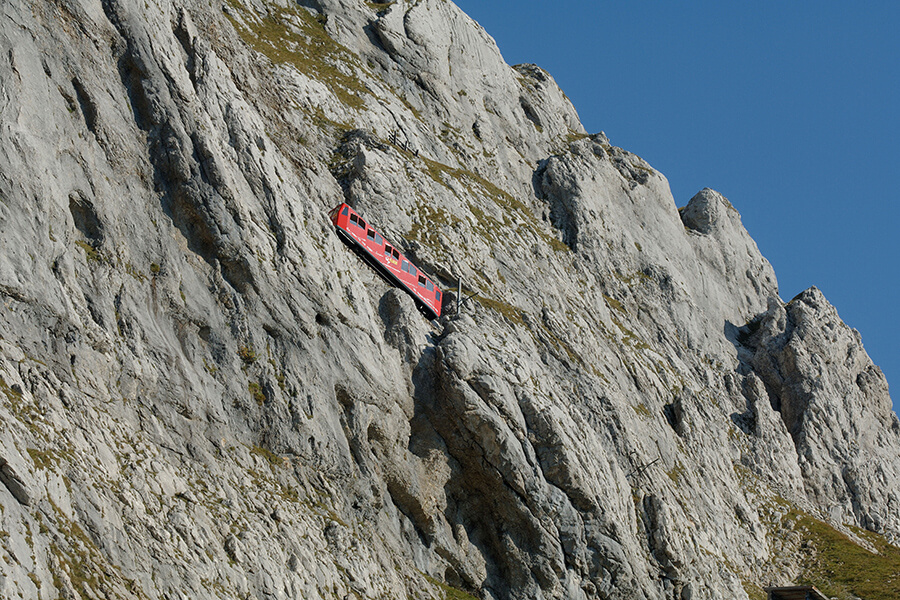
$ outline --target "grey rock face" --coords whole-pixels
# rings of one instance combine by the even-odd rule
[[[0,351],[0,593],[24,598],[431,598],[448,585],[484,599],[597,598],[745,598],[747,585],[795,575],[799,541],[785,535],[780,522],[790,505],[841,527],[854,524],[898,539],[898,428],[884,378],[823,296],[813,289],[784,305],[773,272],[724,196],[704,189],[679,211],[663,176],[640,158],[584,131],[575,111],[548,73],[533,65],[507,66],[491,37],[448,1],[245,2],[52,0],[0,6]],[[339,241],[326,217],[329,208],[347,200],[446,290],[464,280],[465,310],[430,323]]]
[[[856,522],[896,540],[897,470],[900,464],[892,451],[900,441],[900,425],[893,411],[886,380],[878,367],[872,364],[862,347],[859,333],[845,325],[818,289],[812,288],[799,295],[784,307],[776,305],[752,324],[757,330],[749,340],[754,352],[749,364],[765,383],[770,404],[777,409],[795,444],[807,493],[834,518],[844,522]]]

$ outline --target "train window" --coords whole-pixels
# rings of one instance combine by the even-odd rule
[[[374,240],[376,235],[375,231],[371,229],[370,229],[368,230],[367,231],[367,238]]]
[[[426,285],[426,281],[425,277],[420,275],[418,278],[418,283],[420,286],[424,286]]]
[[[394,258],[398,260],[399,260],[400,256],[399,252],[395,249],[392,249],[392,253]]]
[[[436,301],[440,302],[441,300],[441,294],[440,290],[436,290],[435,293],[435,297]]]
[[[341,213],[341,214],[346,216],[347,215],[349,211],[349,207],[345,205]]]
[[[426,280],[426,287],[429,291],[433,291],[434,287],[431,281],[430,280]]]
[[[367,226],[366,222],[361,218],[358,219],[358,224],[361,228],[365,229]]]
[[[384,242],[383,238],[376,232],[375,235],[375,240],[377,244],[382,245]]]
[[[393,249],[389,244],[385,244],[384,249],[385,254],[389,255],[392,253]]]
[[[409,268],[409,273],[413,275],[414,276],[416,276],[417,272],[417,270],[415,266],[410,263]]]
[[[356,214],[351,214],[350,217],[350,221],[356,224],[358,224],[358,218]]]

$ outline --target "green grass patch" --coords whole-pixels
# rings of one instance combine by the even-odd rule
[[[22,398],[22,394],[9,386],[1,376],[0,378],[0,389],[7,397],[11,404],[17,406],[21,404]]]
[[[750,600],[767,600],[767,594],[762,588],[755,584],[742,580],[742,585]]]
[[[877,550],[877,554],[871,552],[828,524],[809,515],[796,510],[789,513],[788,518],[794,521],[794,528],[815,551],[804,560],[802,574],[797,583],[814,585],[827,596],[845,600],[864,598],[868,600],[894,600],[900,597],[900,549],[890,544],[880,535],[855,528],[854,532],[869,543]]]
[[[636,413],[640,416],[647,418],[651,418],[652,414],[646,405],[642,403],[637,405],[633,405],[632,407]]]
[[[23,426],[27,427],[32,434],[37,438],[46,438],[46,434],[40,427],[38,423],[44,420],[44,414],[34,404],[30,403],[23,397],[23,393],[18,385],[9,386],[1,376],[0,379],[0,392],[5,395],[8,401],[8,406],[15,416]]]
[[[628,313],[627,312],[624,306],[620,301],[605,294],[603,294],[604,299],[609,307],[624,313]]]
[[[80,240],[76,240],[75,243],[78,246],[84,251],[86,257],[89,262],[103,263],[103,257],[101,253],[95,248],[90,244],[84,241]]]
[[[477,302],[483,306],[502,315],[505,318],[512,323],[524,326],[526,326],[523,316],[523,311],[519,308],[507,303],[479,295],[474,297]]]
[[[417,205],[417,218],[405,237],[422,242],[434,249],[441,248],[444,244],[443,237],[440,233],[440,228],[458,223],[459,219],[453,216],[441,207],[425,203]]]
[[[560,240],[545,231],[527,206],[512,195],[479,175],[465,169],[456,168],[422,157],[426,173],[437,183],[455,192],[445,178],[452,178],[456,180],[476,198],[488,198],[503,210],[503,221],[487,216],[483,210],[471,204],[468,207],[477,220],[478,232],[490,242],[495,241],[500,232],[514,228],[521,234],[528,232],[542,240],[557,252],[569,252],[570,248]],[[518,225],[513,221],[519,216]]]
[[[253,446],[250,450],[251,453],[265,459],[273,469],[284,467],[284,461],[279,456],[267,449],[257,446]]]
[[[478,598],[458,589],[448,585],[438,580],[423,573],[424,578],[430,583],[439,589],[443,595],[440,600],[478,600]]]
[[[386,10],[396,2],[393,1],[391,2],[366,2],[366,5],[371,9],[377,13],[379,13]]]
[[[252,397],[256,402],[260,407],[265,403],[266,399],[265,393],[259,383],[255,382],[248,382],[248,390]]]
[[[108,564],[98,548],[77,522],[68,519],[59,507],[50,500],[50,504],[56,513],[55,522],[62,536],[54,536],[54,541],[50,543],[49,549],[56,559],[51,567],[54,587],[58,590],[65,589],[60,571],[64,572],[69,581],[81,598],[96,597],[101,590],[124,586],[132,592],[135,598],[148,598],[132,581],[122,577],[115,568]],[[87,589],[91,589],[94,593],[87,593]]]
[[[590,134],[584,133],[578,133],[573,131],[569,133],[566,137],[566,143],[570,143],[588,138],[590,137]]]
[[[290,64],[299,71],[323,83],[345,105],[354,109],[363,109],[365,105],[363,97],[370,93],[358,78],[345,71],[354,68],[362,69],[356,56],[328,35],[325,28],[325,17],[321,15],[315,16],[301,7],[291,4],[289,9],[267,5],[268,14],[261,16],[234,0],[227,0],[229,5],[240,14],[240,19],[226,13],[241,39],[254,50],[264,55],[274,64]]]
[[[33,573],[28,573],[29,578],[38,590],[40,590],[42,586],[42,582],[41,581],[37,575]]]
[[[60,462],[60,454],[53,450],[49,450],[43,451],[28,447],[27,452],[36,467],[43,470],[49,470]]]

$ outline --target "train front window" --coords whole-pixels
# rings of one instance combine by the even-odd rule
[[[345,205],[341,213],[341,214],[345,216],[347,215],[349,211],[349,207]]]

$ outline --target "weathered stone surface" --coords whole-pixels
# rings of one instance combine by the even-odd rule
[[[15,468],[4,458],[0,458],[0,481],[7,489],[10,494],[22,505],[26,506],[31,505],[33,493],[26,484],[20,472]]]
[[[759,328],[749,339],[749,344],[755,351],[748,365],[765,382],[770,404],[777,409],[794,442],[807,494],[835,520],[854,523],[897,539],[897,509],[900,463],[895,450],[900,439],[900,426],[894,413],[885,377],[864,352],[858,332],[851,329],[841,321],[835,309],[816,288],[810,288],[784,306],[774,305],[753,324]]]
[[[446,584],[486,599],[595,598],[745,598],[744,585],[794,577],[800,543],[780,526],[789,505],[838,525],[857,525],[898,540],[900,446],[886,381],[832,306],[814,288],[784,304],[773,273],[726,198],[706,188],[679,211],[663,176],[640,158],[584,131],[575,111],[548,73],[533,65],[507,66],[492,38],[448,1],[370,3],[353,0],[201,2],[197,0],[28,0],[0,6],[0,482],[0,593],[9,597],[204,598],[431,598]],[[326,211],[349,201],[445,289],[464,279],[465,309],[456,316],[451,292],[441,320],[425,322],[409,297],[385,283],[334,236]]]

